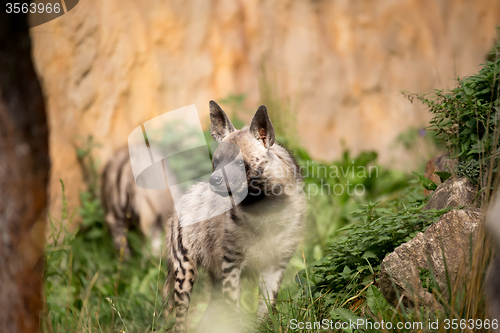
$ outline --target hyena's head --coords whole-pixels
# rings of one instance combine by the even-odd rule
[[[267,112],[267,108],[263,105],[258,108],[249,126],[236,130],[228,118],[226,114],[216,102],[210,101],[211,136],[220,144],[213,154],[213,163],[214,171],[209,180],[212,191],[222,195],[235,194],[247,188],[249,196],[261,196],[263,192],[262,188],[266,182],[272,182],[272,175],[268,166],[271,154],[276,160],[280,160],[276,154],[278,145],[275,145],[275,133]]]

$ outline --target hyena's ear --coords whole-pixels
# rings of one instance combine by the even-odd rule
[[[234,127],[228,118],[226,114],[221,108],[215,101],[211,100],[209,103],[210,107],[210,118],[211,122],[210,129],[212,137],[215,141],[220,142],[231,132],[235,131]]]
[[[258,140],[268,149],[275,143],[275,134],[274,129],[271,122],[269,118],[267,109],[265,105],[261,105],[254,116],[251,122],[250,129],[250,133]]]

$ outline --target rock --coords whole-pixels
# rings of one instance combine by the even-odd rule
[[[476,186],[471,181],[465,177],[455,178],[456,177],[451,177],[443,183],[439,185],[432,195],[424,210],[434,209],[439,210],[448,207],[458,207],[462,206],[467,207],[471,206],[474,207],[479,207],[479,200],[476,200],[477,190]]]
[[[414,239],[400,246],[383,260],[379,277],[379,287],[385,297],[393,306],[397,306],[400,297],[403,296],[402,303],[407,307],[413,307],[414,291],[419,297],[420,301],[427,305],[435,306],[435,300],[432,294],[423,288],[420,280],[418,267],[427,267],[427,260],[425,250],[426,241],[423,233],[419,233]]]
[[[425,169],[424,176],[432,181],[437,185],[441,184],[441,178],[434,172],[449,172],[451,173],[454,168],[456,161],[449,158],[449,153],[438,155],[430,159],[426,164]],[[424,189],[424,195],[429,195],[434,191]]]
[[[446,274],[447,270],[452,287],[460,270],[468,271],[471,245],[470,240],[476,237],[480,222],[480,216],[479,209],[473,210],[453,210],[442,216],[440,220],[429,227],[424,233],[420,233],[413,239],[397,248],[391,253],[385,257],[381,265],[379,280],[379,286],[386,299],[395,307],[399,301],[397,294],[402,297],[401,302],[408,307],[413,307],[417,302],[437,310],[440,306],[435,298],[428,290],[423,287],[419,275],[419,267],[434,272],[434,276],[445,298],[448,297],[448,292]]]

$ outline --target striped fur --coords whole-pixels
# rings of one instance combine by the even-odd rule
[[[127,241],[126,234],[128,230],[135,229],[139,230],[151,243],[153,254],[159,255],[161,248],[165,223],[172,211],[173,203],[169,190],[156,190],[139,188],[135,183],[130,162],[128,147],[124,147],[116,152],[106,166],[103,172],[101,190],[102,201],[105,212],[105,221],[112,235],[115,247],[119,251],[123,249],[126,257],[130,256],[130,247]]]
[[[193,286],[200,266],[206,270],[211,278],[213,287],[210,304],[199,327],[213,327],[220,315],[218,304],[232,304],[232,308],[239,308],[240,292],[240,278],[244,275],[257,278],[261,292],[258,310],[260,317],[267,312],[266,302],[275,304],[285,268],[296,249],[303,231],[306,205],[302,189],[302,178],[293,156],[284,148],[274,142],[274,134],[265,107],[259,108],[250,126],[236,131],[216,102],[211,102],[212,135],[217,141],[235,143],[240,148],[244,162],[249,193],[243,202],[223,214],[209,218],[212,209],[222,204],[223,196],[213,195],[214,187],[207,183],[197,183],[183,196],[175,214],[168,221],[168,251],[167,255],[168,273],[163,296],[168,299],[169,311],[175,308],[176,322],[175,332],[187,332],[187,315]],[[220,167],[216,162],[224,158],[221,144],[213,157],[215,174]]]

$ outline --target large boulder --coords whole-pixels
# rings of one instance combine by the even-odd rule
[[[446,153],[444,154],[436,155],[427,162],[425,168],[424,176],[432,181],[438,185],[442,183],[441,178],[436,172],[447,172],[451,173],[455,169],[456,163],[456,159],[450,159],[450,154]],[[424,193],[426,196],[432,193],[432,190],[424,189]]]
[[[434,209],[439,210],[448,207],[458,207],[462,206],[467,207],[478,207],[480,200],[477,200],[477,188],[467,177],[450,177],[450,178],[438,186],[432,195],[428,203],[424,208],[425,210]]]
[[[434,296],[422,284],[419,272],[422,269],[432,272],[445,298],[448,297],[447,273],[453,286],[460,270],[468,271],[470,252],[472,247],[471,240],[475,240],[480,221],[480,213],[478,209],[470,210],[453,210],[442,216],[440,220],[429,227],[424,233],[420,233],[413,239],[397,248],[383,260],[379,280],[379,286],[386,299],[394,306],[401,302],[408,307],[413,307],[417,302],[432,308],[440,308]]]

